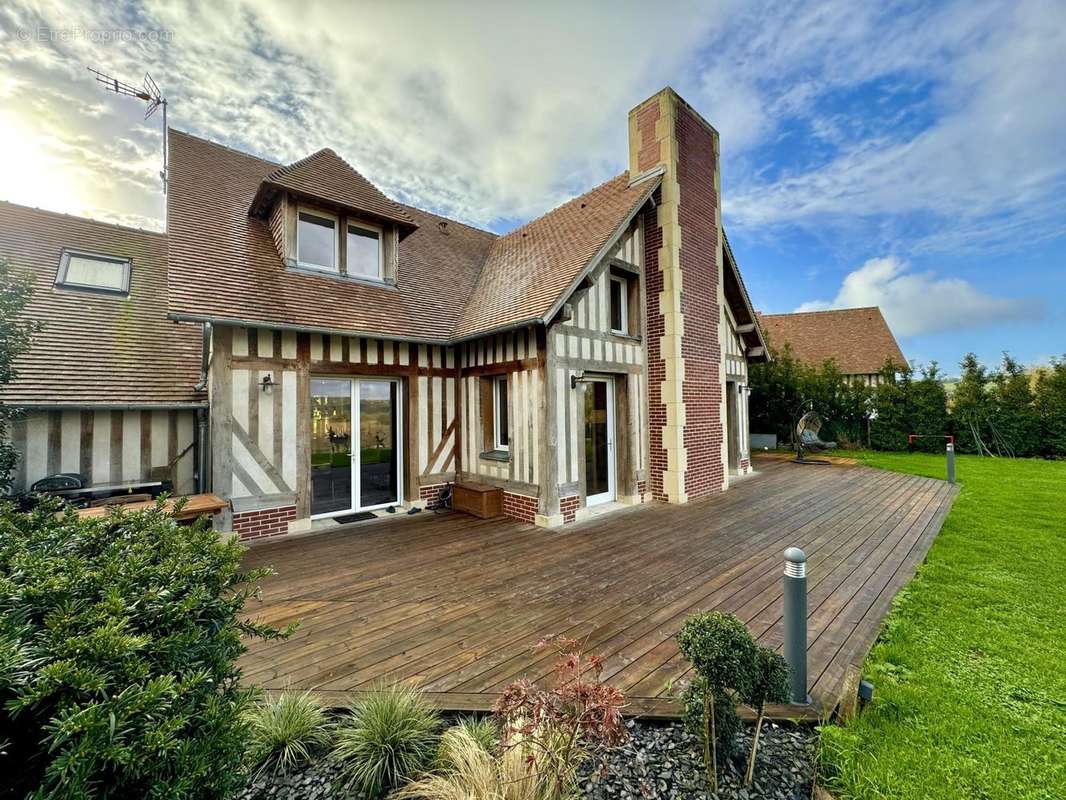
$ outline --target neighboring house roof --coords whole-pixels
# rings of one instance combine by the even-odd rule
[[[406,233],[417,225],[400,205],[391,200],[332,150],[327,147],[293,163],[275,170],[265,177],[252,203],[254,213],[265,213],[273,196],[280,190],[288,190],[295,193],[318,198],[348,209],[400,224]]]
[[[482,269],[477,285],[459,321],[455,334],[462,336],[524,321],[545,319],[561,297],[568,295],[587,267],[600,257],[659,185],[658,176],[631,186],[626,172],[513,231],[495,240]]]
[[[759,316],[771,347],[780,352],[787,342],[798,359],[808,364],[819,365],[828,359],[833,359],[843,374],[871,374],[879,372],[888,358],[902,367],[907,363],[878,306],[858,308]]]
[[[102,405],[143,406],[203,403],[207,396],[192,389],[199,379],[201,334],[199,327],[167,320],[166,237],[162,234],[123,227],[0,201],[0,256],[33,276],[33,291],[24,315],[43,322],[43,329],[33,337],[31,351],[16,360],[17,379],[0,389],[0,400],[11,405],[68,406]],[[130,293],[127,298],[54,287],[63,249],[71,249],[131,259]]]
[[[299,179],[297,192],[322,196],[313,183],[309,164],[348,166],[329,151],[322,151],[288,168],[172,129],[169,134],[170,151],[167,220],[170,274],[169,311],[174,317],[442,342],[476,336],[524,322],[543,321],[563,295],[630,220],[659,184],[658,175],[631,186],[625,173],[503,237],[400,204],[391,204],[419,227],[400,241],[396,286],[380,286],[286,270],[265,220],[250,214],[264,181]]]

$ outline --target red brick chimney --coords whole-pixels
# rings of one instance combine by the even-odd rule
[[[725,487],[726,458],[724,428],[723,368],[719,332],[722,302],[722,248],[719,167],[719,139],[717,131],[670,88],[666,88],[633,109],[629,115],[630,179],[659,166],[665,168],[660,201],[645,219],[645,254],[650,452],[649,485],[654,498],[675,504],[720,491]]]

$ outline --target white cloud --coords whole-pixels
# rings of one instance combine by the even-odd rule
[[[1019,242],[1056,238],[1066,233],[1060,198],[1066,187],[1066,110],[1055,75],[1066,74],[1066,6],[1049,0],[1029,0],[1018,3],[953,3],[929,17],[874,5],[822,3],[797,16],[770,23],[755,45],[762,58],[755,59],[747,82],[764,87],[762,103],[778,103],[783,119],[807,118],[813,139],[796,144],[804,152],[817,153],[815,138],[835,144],[824,158],[766,178],[754,169],[744,171],[724,201],[729,221],[739,227],[763,231],[785,224],[812,229],[864,220],[919,221],[929,228],[905,245],[912,250],[931,251],[1017,248]],[[832,90],[860,87],[872,79],[931,85],[925,106],[906,105],[907,116],[878,118],[865,107],[860,120],[819,111],[816,101]],[[790,109],[775,100],[798,81],[815,87]]]
[[[714,14],[703,13],[697,0],[675,3],[668,15],[645,3],[589,4],[557,1],[532,4],[488,2],[380,3],[273,3],[227,0],[210,4],[158,0],[115,7],[48,0],[7,4],[1,14],[0,71],[22,77],[0,96],[0,105],[25,116],[32,136],[52,133],[62,141],[44,149],[50,164],[73,174],[80,159],[90,183],[77,192],[80,208],[162,217],[154,164],[124,156],[114,145],[119,136],[129,136],[147,156],[159,152],[158,123],[140,124],[138,102],[106,96],[83,68],[90,63],[134,82],[148,69],[168,94],[171,125],[282,161],[297,159],[320,147],[331,146],[392,196],[487,226],[497,219],[532,216],[626,168],[627,110],[674,78],[709,31],[729,18],[721,4]],[[106,27],[170,30],[170,42],[105,45],[79,38],[49,43],[21,42],[12,32],[40,25],[87,30]],[[0,175],[0,195],[17,201],[24,191]],[[106,104],[109,115],[87,114],[82,110]],[[131,186],[133,168],[143,169],[141,186]],[[48,101],[33,100],[42,88],[51,93]],[[24,113],[36,101],[40,113]],[[120,164],[117,173],[103,164]]]
[[[1033,300],[994,297],[981,291],[964,279],[941,277],[932,272],[912,272],[905,262],[894,256],[871,259],[845,277],[834,299],[807,302],[796,308],[796,312],[871,306],[879,306],[889,325],[897,335],[904,336],[986,327],[1004,322],[1037,319],[1042,313],[1042,306]]]

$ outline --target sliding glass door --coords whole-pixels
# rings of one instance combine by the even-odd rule
[[[311,383],[311,513],[315,516],[369,510],[399,503],[401,494],[399,383],[389,379],[312,378]]]

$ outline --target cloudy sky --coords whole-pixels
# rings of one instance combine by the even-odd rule
[[[496,231],[505,231],[626,168],[626,111],[664,85],[672,85],[721,131],[723,204],[727,229],[757,307],[768,312],[880,304],[910,359],[937,359],[950,371],[968,348],[994,362],[1004,348],[1031,364],[1066,352],[1066,4],[1055,0],[1023,2],[687,2],[392,2],[330,4],[313,2],[126,2],[110,4],[9,0],[0,9],[0,199],[161,230],[164,204],[159,181],[161,142],[159,119],[144,121],[141,103],[102,92],[85,68],[91,64],[137,84],[149,70],[169,98],[170,125],[282,162],[330,145],[393,197]]]

